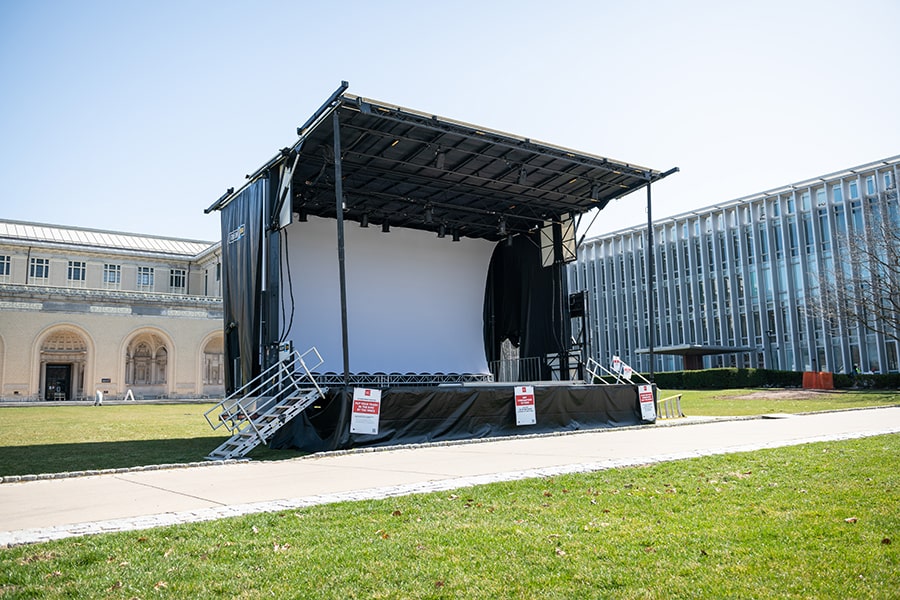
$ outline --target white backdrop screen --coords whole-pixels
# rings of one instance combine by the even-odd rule
[[[397,228],[383,234],[379,226],[363,228],[350,221],[345,223],[345,264],[346,268],[350,372],[488,373],[483,341],[483,308],[485,283],[494,244],[484,240],[463,239],[455,244],[449,237],[440,239],[433,233]],[[294,316],[288,338],[301,353],[312,346],[316,346],[325,360],[322,371],[343,372],[336,220],[310,217],[308,222],[297,222],[286,228],[288,257],[282,257],[286,270],[289,263],[290,280],[285,269],[282,281],[282,295],[286,311],[283,327],[287,327],[293,290]]]

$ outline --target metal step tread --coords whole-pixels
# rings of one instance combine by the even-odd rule
[[[206,457],[209,460],[222,460],[244,456],[260,444],[266,443],[273,434],[292,418],[310,406],[320,395],[320,390],[316,388],[304,388],[289,396],[259,414],[251,414],[249,419],[240,419],[242,429],[238,430],[228,439]],[[230,415],[229,420],[236,421],[236,415]],[[265,399],[269,400],[275,396],[266,396]]]

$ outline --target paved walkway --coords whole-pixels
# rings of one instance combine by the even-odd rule
[[[103,532],[133,530],[349,500],[369,499],[452,489],[491,482],[591,471],[693,457],[900,432],[900,406],[773,418],[717,420],[683,420],[664,425],[589,431],[377,450],[331,453],[283,461],[250,462],[75,477],[0,484],[0,547]]]

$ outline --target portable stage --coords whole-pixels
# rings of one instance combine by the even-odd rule
[[[599,211],[612,200],[649,186],[675,170],[665,173],[350,95],[345,81],[297,132],[298,139],[249,175],[243,188],[230,190],[205,211],[221,211],[227,390],[233,393],[287,357],[290,349],[317,348],[323,359],[312,377],[329,391],[275,433],[270,445],[316,450],[639,423],[641,419],[635,385],[597,386],[584,384],[582,349],[573,342],[565,264],[576,259],[578,222],[588,211]],[[355,388],[378,389],[381,394],[378,434],[351,433],[352,395]],[[532,381],[536,424],[516,426],[515,388]]]

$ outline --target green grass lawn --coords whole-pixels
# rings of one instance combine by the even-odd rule
[[[488,485],[447,492],[324,506],[135,532],[101,535],[0,550],[0,598],[367,598],[799,598],[897,598],[900,585],[900,476],[896,468],[900,434],[679,461],[645,467]]]
[[[0,450],[0,476],[119,468],[155,464],[179,464],[200,461],[226,438],[224,429],[213,431],[201,415],[214,404],[128,404],[100,406],[37,406],[0,408],[0,439],[4,440]],[[735,390],[670,392],[662,389],[660,397],[683,392],[682,409],[687,416],[723,416],[756,415],[778,412],[792,413],[900,404],[900,394],[895,392],[845,391],[818,394],[812,399],[787,399],[780,396],[782,390]],[[299,456],[299,452],[287,450],[274,451],[261,446],[248,455],[254,459],[278,460]],[[763,394],[762,398],[746,398],[749,394]]]
[[[811,392],[806,390],[762,389],[734,389],[730,390],[660,390],[659,397],[663,398],[680,393],[683,394],[681,405],[686,416],[749,416],[776,413],[789,413],[794,414],[830,410],[839,410],[900,404],[900,391],[883,391],[845,390],[826,392]]]
[[[152,464],[176,464],[200,461],[228,437],[223,427],[213,432],[202,415],[214,404],[128,404],[100,406],[49,406],[5,407],[0,409],[0,475],[17,475],[130,467]],[[253,451],[250,456],[259,459],[286,458],[298,456],[298,451],[273,451],[263,447]]]

